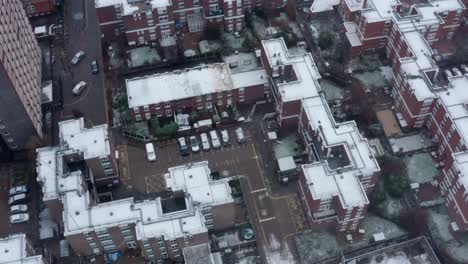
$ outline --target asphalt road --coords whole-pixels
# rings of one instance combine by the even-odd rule
[[[63,50],[61,46],[56,49],[63,65],[58,64],[54,69],[54,72],[62,76],[63,109],[59,116],[60,120],[72,118],[74,113],[82,113],[89,125],[97,125],[107,123],[107,109],[104,86],[104,79],[102,67],[99,74],[92,74],[90,64],[92,60],[97,60],[100,67],[103,65],[102,62],[100,36],[94,4],[94,1],[79,0],[65,1],[64,16],[64,24],[65,32]],[[88,84],[81,94],[76,96],[71,93],[73,88],[79,81],[84,81]],[[78,65],[71,65],[70,61],[77,51],[84,51],[85,55],[84,59],[80,61]]]

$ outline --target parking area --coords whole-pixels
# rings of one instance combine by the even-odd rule
[[[256,236],[261,254],[268,263],[298,263],[297,255],[293,241],[293,235],[308,228],[308,223],[304,215],[296,184],[280,185],[276,179],[275,163],[272,157],[271,148],[260,125],[261,119],[242,125],[246,141],[242,144],[237,143],[234,130],[236,127],[227,128],[231,142],[230,146],[217,149],[212,148],[208,151],[192,152],[186,157],[180,155],[176,139],[163,143],[155,143],[157,160],[153,162],[148,161],[143,143],[138,144],[132,143],[119,146],[119,167],[122,183],[132,188],[133,192],[151,196],[164,191],[164,175],[169,167],[181,165],[192,162],[208,160],[211,171],[217,171],[223,176],[240,176],[245,201]]]
[[[0,165],[0,224],[0,237],[4,237],[11,234],[22,233],[27,233],[34,242],[38,237],[38,221],[37,217],[38,207],[37,191],[35,187],[35,178],[31,176],[32,174],[27,164],[11,163]],[[9,199],[9,191],[11,186],[18,186],[21,185],[27,185],[29,190],[26,201],[18,204],[26,204],[28,207],[27,213],[29,216],[29,221],[23,223],[11,224],[10,221],[10,207],[8,203]]]

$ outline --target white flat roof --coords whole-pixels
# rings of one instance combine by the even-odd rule
[[[130,79],[126,79],[126,85],[129,107],[131,108],[166,102],[199,96],[203,95],[232,90],[233,84],[228,65],[224,63],[217,63],[200,66],[194,68],[158,74]]]
[[[244,88],[268,83],[268,77],[266,71],[263,69],[256,69],[258,70],[253,70],[235,73],[232,73],[231,76],[233,84],[234,89],[240,88]]]
[[[338,174],[329,171],[325,162],[320,162],[316,163],[303,165],[302,168],[312,195],[314,200],[330,199],[334,196],[338,196],[344,208],[349,208],[359,206],[361,207],[369,203],[367,196],[357,176],[357,171],[349,171]]]
[[[310,10],[312,13],[316,13],[328,11],[332,11],[334,6],[338,5],[340,2],[340,0],[317,0],[313,2],[311,7]]]
[[[121,5],[122,7],[122,11],[123,15],[126,15],[131,14],[135,12],[145,10],[143,9],[147,8],[146,3],[147,0],[136,1],[132,1],[136,3],[131,3],[130,4],[128,0],[95,0],[95,7],[97,8],[109,6]],[[151,5],[152,9],[167,7],[172,5],[171,0],[148,0]]]
[[[231,190],[226,180],[221,180],[213,181],[211,178],[211,172],[208,166],[208,162],[205,161],[195,163],[169,168],[169,173],[165,175],[166,188],[171,188],[172,191],[184,191],[190,195],[194,202],[198,202],[204,204],[220,204],[234,202],[231,194]]]
[[[466,190],[468,187],[468,151],[465,151],[465,152],[453,154],[454,160],[454,161],[460,172],[460,180]]]
[[[84,127],[84,121],[83,117],[78,119],[73,119],[59,122],[60,139],[68,145],[69,149],[70,148],[84,152],[84,159],[88,159],[110,155],[110,147],[108,135],[107,124],[92,127],[88,129]]]
[[[42,255],[28,256],[28,250],[33,250],[32,245],[29,245],[25,234],[16,234],[4,238],[0,238],[0,263],[4,263],[19,264],[21,263],[26,264],[40,264],[44,263]]]
[[[272,67],[280,65],[292,65],[294,71],[297,78],[297,80],[284,83],[277,83],[278,88],[281,95],[281,100],[284,102],[299,100],[303,98],[317,96],[320,89],[320,87],[317,80],[321,78],[321,77],[311,54],[307,53],[303,55],[291,55],[288,50],[282,38],[276,38],[278,39],[263,40],[262,44],[266,53],[269,62]]]

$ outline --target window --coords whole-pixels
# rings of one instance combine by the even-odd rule
[[[164,16],[160,16],[159,19],[160,22],[167,22],[168,20],[168,16],[166,15],[162,15]]]
[[[184,2],[179,2],[178,5],[179,9],[184,9]]]
[[[165,103],[165,108],[170,108],[171,106],[171,104],[169,103]]]
[[[140,44],[144,44],[145,42],[145,38],[142,36],[138,38],[139,45]]]
[[[194,7],[198,7],[199,5],[199,0],[193,0],[193,3]]]
[[[206,105],[206,109],[212,109],[212,103],[211,102],[207,102]]]
[[[159,8],[158,10],[158,14],[167,14],[167,9],[165,8]]]
[[[222,100],[218,100],[218,106],[222,106],[223,104],[223,100],[221,99]]]
[[[207,94],[209,95],[206,95],[205,99],[207,100],[211,100],[212,98],[211,94]]]
[[[239,88],[239,94],[244,94],[245,89],[243,88]]]
[[[244,102],[245,100],[244,95],[240,95],[239,98],[239,102]]]
[[[232,91],[227,91],[227,96],[232,96]]]
[[[166,109],[166,116],[172,116],[172,110],[168,109],[167,111]]]
[[[171,30],[169,29],[165,29],[167,30],[161,30],[161,36],[162,38],[166,38],[170,36],[171,34]]]
[[[223,97],[223,93],[222,92],[218,92],[217,95],[218,98],[222,98]]]

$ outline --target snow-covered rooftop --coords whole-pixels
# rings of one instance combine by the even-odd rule
[[[233,201],[230,188],[227,181],[223,180],[213,181],[211,178],[211,173],[206,160],[198,163],[192,163],[185,165],[169,168],[169,173],[165,175],[165,179],[166,187],[171,189],[173,191],[183,191],[190,194],[194,202],[198,202],[204,204],[219,204],[228,203]]]
[[[269,64],[273,67],[281,65],[292,65],[295,74],[298,80],[293,81],[277,83],[278,88],[281,95],[281,100],[284,102],[299,100],[303,98],[312,97],[318,95],[320,88],[318,81],[321,77],[311,54],[309,53],[302,55],[294,55],[290,54],[282,38],[276,38],[278,39],[263,40],[262,42]]]
[[[338,5],[340,2],[340,0],[317,0],[313,2],[311,7],[310,9],[311,13],[316,13],[328,11],[332,11],[334,6]]]
[[[84,128],[84,118],[77,119],[73,119],[60,122],[59,123],[60,138],[61,142],[67,144],[69,148],[83,152],[84,156],[84,159],[89,159],[104,156],[108,156],[110,153],[110,147],[108,135],[107,124],[91,127],[93,128]]]
[[[233,90],[233,83],[228,65],[224,63],[217,63],[204,65],[193,68],[164,73],[160,73],[148,76],[132,78],[126,80],[126,84],[129,107],[131,108],[172,101],[220,92]]]
[[[163,235],[168,238],[174,238],[182,236],[186,233],[195,234],[207,231],[204,220],[200,212],[200,206],[224,204],[233,202],[231,195],[231,190],[228,184],[229,179],[212,180],[207,161],[169,168],[169,172],[166,176],[166,185],[174,191],[183,191],[186,195],[186,209],[173,212],[163,212],[161,198],[136,202],[130,198],[95,204],[90,192],[85,187],[83,176],[80,171],[68,172],[64,171],[62,164],[63,160],[62,155],[68,154],[71,150],[63,150],[59,147],[38,148],[37,167],[38,175],[37,180],[41,183],[44,194],[44,200],[60,199],[63,204],[63,214],[64,232],[66,236],[101,228],[131,223],[137,223],[137,238],[141,239]]]
[[[25,234],[16,234],[8,237],[2,238],[0,240],[0,263],[17,264],[41,264],[45,262],[42,255],[38,255],[30,256],[28,252],[33,252],[33,247],[28,242]]]
[[[172,5],[171,0],[142,0],[138,1],[132,0],[134,1],[124,0],[95,0],[95,7],[97,8],[120,5],[122,9],[122,15],[128,15],[136,12],[140,12],[144,10],[147,10],[149,6],[153,9],[164,8]],[[150,5],[147,4],[148,1]]]
[[[251,70],[242,72],[232,73],[231,78],[232,78],[233,86],[235,89],[240,88],[245,88],[247,87],[254,86],[262,84],[267,84],[269,83],[267,74],[265,70],[263,69],[259,69],[255,70]]]

